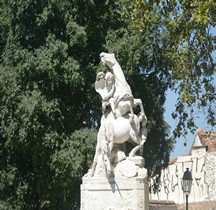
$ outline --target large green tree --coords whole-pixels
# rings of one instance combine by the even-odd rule
[[[96,130],[81,129],[85,127],[91,128],[95,124],[100,107],[95,97],[94,89],[92,85],[95,77],[95,71],[93,67],[98,60],[107,29],[115,25],[115,21],[109,22],[113,19],[110,11],[112,4],[106,5],[106,1],[32,1],[8,1],[0,0],[0,7],[0,54],[0,95],[1,99],[0,106],[0,177],[0,209],[39,209],[43,208],[58,209],[68,209],[79,200],[79,185],[81,177],[87,170],[93,158],[96,136]]]
[[[215,114],[215,102],[216,98],[215,87],[215,57],[216,41],[215,37],[216,17],[216,4],[214,0],[193,0],[189,1],[185,0],[157,0],[153,1],[139,0],[135,1],[123,0],[115,2],[119,6],[119,13],[122,19],[128,22],[133,30],[138,34],[147,30],[155,21],[159,23],[158,33],[164,37],[163,43],[166,43],[167,47],[163,49],[163,53],[169,60],[169,69],[172,79],[170,82],[170,88],[177,93],[178,97],[175,113],[173,113],[173,117],[178,122],[174,132],[175,136],[179,137],[186,134],[188,127],[192,132],[196,127],[194,122],[198,113],[194,112],[197,110],[204,112],[206,116],[206,122],[213,127],[216,125]]]
[[[139,34],[133,32],[128,25],[127,21],[121,20],[117,11],[120,6],[113,1],[83,0],[77,1],[61,0],[26,0],[10,1],[0,0],[0,144],[0,209],[72,209],[79,205],[79,185],[82,177],[89,167],[93,159],[96,140],[96,128],[100,127],[101,106],[99,96],[95,93],[94,86],[96,72],[100,71],[99,54],[103,50],[115,53],[118,60],[122,66],[129,83],[132,88],[134,96],[143,99],[148,120],[148,140],[145,145],[144,155],[150,175],[157,173],[163,164],[167,164],[173,141],[168,138],[169,127],[163,120],[165,93],[170,82],[169,67],[169,62],[162,49],[167,48],[159,31],[160,25],[155,21],[144,31]]]

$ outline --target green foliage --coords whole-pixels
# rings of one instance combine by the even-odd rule
[[[144,103],[147,116],[149,120],[149,136],[145,146],[145,156],[148,168],[152,174],[157,173],[162,164],[166,164],[173,144],[172,139],[168,138],[169,129],[163,119],[165,96],[165,92],[170,82],[170,76],[169,71],[170,61],[164,52],[167,47],[166,39],[158,32],[160,27],[155,20],[146,30],[139,34],[132,32],[126,22],[118,19],[119,15],[115,12],[118,6],[114,1],[88,1],[84,0],[78,1],[59,0],[45,1],[22,0],[10,1],[0,0],[0,140],[0,209],[74,209],[79,206],[79,189],[82,177],[86,172],[93,160],[96,141],[96,128],[100,125],[101,107],[99,96],[95,93],[94,86],[96,73],[99,69],[99,53],[105,50],[116,53],[117,58],[122,66],[135,97],[141,98]]]
[[[86,173],[90,166],[92,162],[95,149],[96,145],[96,131],[91,129],[81,129],[74,132],[69,139],[69,141],[65,142],[61,150],[55,153],[52,157],[51,170],[54,172],[52,178],[52,187],[50,190],[52,201],[50,205],[51,209],[61,209],[62,205],[59,201],[64,202],[64,207],[71,208],[80,201],[80,195],[79,191],[81,182],[82,175]]]
[[[0,138],[0,209],[73,209],[79,200],[79,185],[82,177],[89,167],[93,157],[96,140],[96,131],[91,129],[81,129],[85,127],[94,127],[100,111],[100,105],[92,111],[93,105],[98,104],[96,97],[92,98],[95,94],[93,86],[96,74],[93,65],[98,62],[98,58],[107,29],[103,27],[108,17],[112,17],[110,8],[112,4],[106,5],[105,2],[81,1],[24,1],[20,0],[15,2],[0,0],[0,6],[0,39]],[[93,26],[96,20],[100,34]]]
[[[163,36],[163,43],[167,43],[167,47],[163,49],[163,52],[169,60],[169,69],[172,76],[172,81],[170,82],[170,86],[179,96],[176,106],[176,110],[173,116],[178,121],[174,134],[179,137],[186,134],[186,128],[193,130],[195,129],[195,125],[193,122],[195,118],[194,107],[198,108],[206,113],[207,123],[212,126],[216,125],[215,118],[215,87],[214,83],[215,67],[215,60],[214,56],[215,48],[215,34],[212,33],[213,28],[215,28],[216,18],[215,11],[216,5],[214,0],[203,1],[199,0],[187,1],[183,0],[161,1],[136,1],[135,3],[127,0],[121,0],[116,3],[120,5],[119,12],[121,18],[128,22],[132,28],[137,33],[142,33],[142,31],[146,31],[157,21],[160,26],[157,31]]]

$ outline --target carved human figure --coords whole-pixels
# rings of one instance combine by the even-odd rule
[[[113,97],[114,97],[116,102],[116,106],[120,112],[121,113],[118,115],[123,115],[127,113],[129,107],[131,114],[131,119],[130,117],[131,122],[133,118],[134,117],[133,106],[133,97],[131,89],[125,78],[124,74],[121,68],[121,67],[115,58],[115,56],[112,52],[112,54],[105,53],[103,51],[100,55],[101,61],[104,65],[106,64],[110,69],[114,76],[115,80],[115,91]],[[125,104],[127,108],[120,109],[121,108],[117,106],[122,104],[118,104],[123,101],[127,103],[124,103]]]
[[[97,92],[99,92],[102,98],[102,112],[104,113],[106,110],[107,106],[110,106],[112,110],[112,111],[115,115],[116,109],[116,98],[113,96],[115,91],[115,80],[114,76],[111,72],[107,72],[106,74],[103,72],[99,72],[97,75],[96,79],[95,88]],[[101,89],[101,88],[103,88],[102,92]]]

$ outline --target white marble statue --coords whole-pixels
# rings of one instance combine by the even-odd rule
[[[126,80],[123,72],[120,65],[119,64],[115,58],[115,55],[102,52],[100,55],[101,60],[103,64],[105,64],[109,67],[111,72],[114,76],[114,80],[115,90],[113,96],[116,102],[116,115],[117,117],[122,116],[130,111],[131,113],[131,117],[132,119],[134,115],[133,108],[134,107],[139,105],[141,110],[141,117],[144,118],[143,123],[146,123],[147,120],[144,111],[143,105],[141,100],[139,99],[134,99],[132,93],[131,89]],[[99,92],[103,99],[103,96],[104,98],[103,92],[97,91],[98,92]],[[96,91],[98,86],[96,84]]]
[[[128,158],[134,157],[139,149],[142,155],[143,146],[147,137],[147,130],[146,128],[147,120],[141,99],[134,99],[131,89],[125,78],[124,74],[119,64],[115,58],[114,54],[102,53],[100,55],[102,63],[108,66],[110,70],[107,73],[99,72],[96,77],[95,88],[102,98],[102,113],[101,122],[97,137],[97,144],[93,164],[87,175],[88,176],[99,176],[102,170],[98,170],[103,167],[106,175],[108,176],[115,172],[115,166],[121,161],[125,161],[126,157],[123,150],[119,149],[119,145],[123,145],[126,141],[130,141],[136,145],[131,151]],[[133,110],[134,106],[140,106],[140,114],[135,114]]]

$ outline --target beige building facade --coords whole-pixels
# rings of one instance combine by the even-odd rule
[[[168,167],[162,171],[160,182],[161,180],[159,192],[150,194],[150,200],[173,201],[178,204],[185,202],[185,196],[183,193],[181,185],[183,174],[188,167],[191,172],[193,178],[193,182],[191,192],[189,196],[189,203],[195,202],[214,201],[216,200],[216,132],[202,129],[198,129],[197,134],[192,145],[191,149],[190,154],[181,156],[171,161]]]

